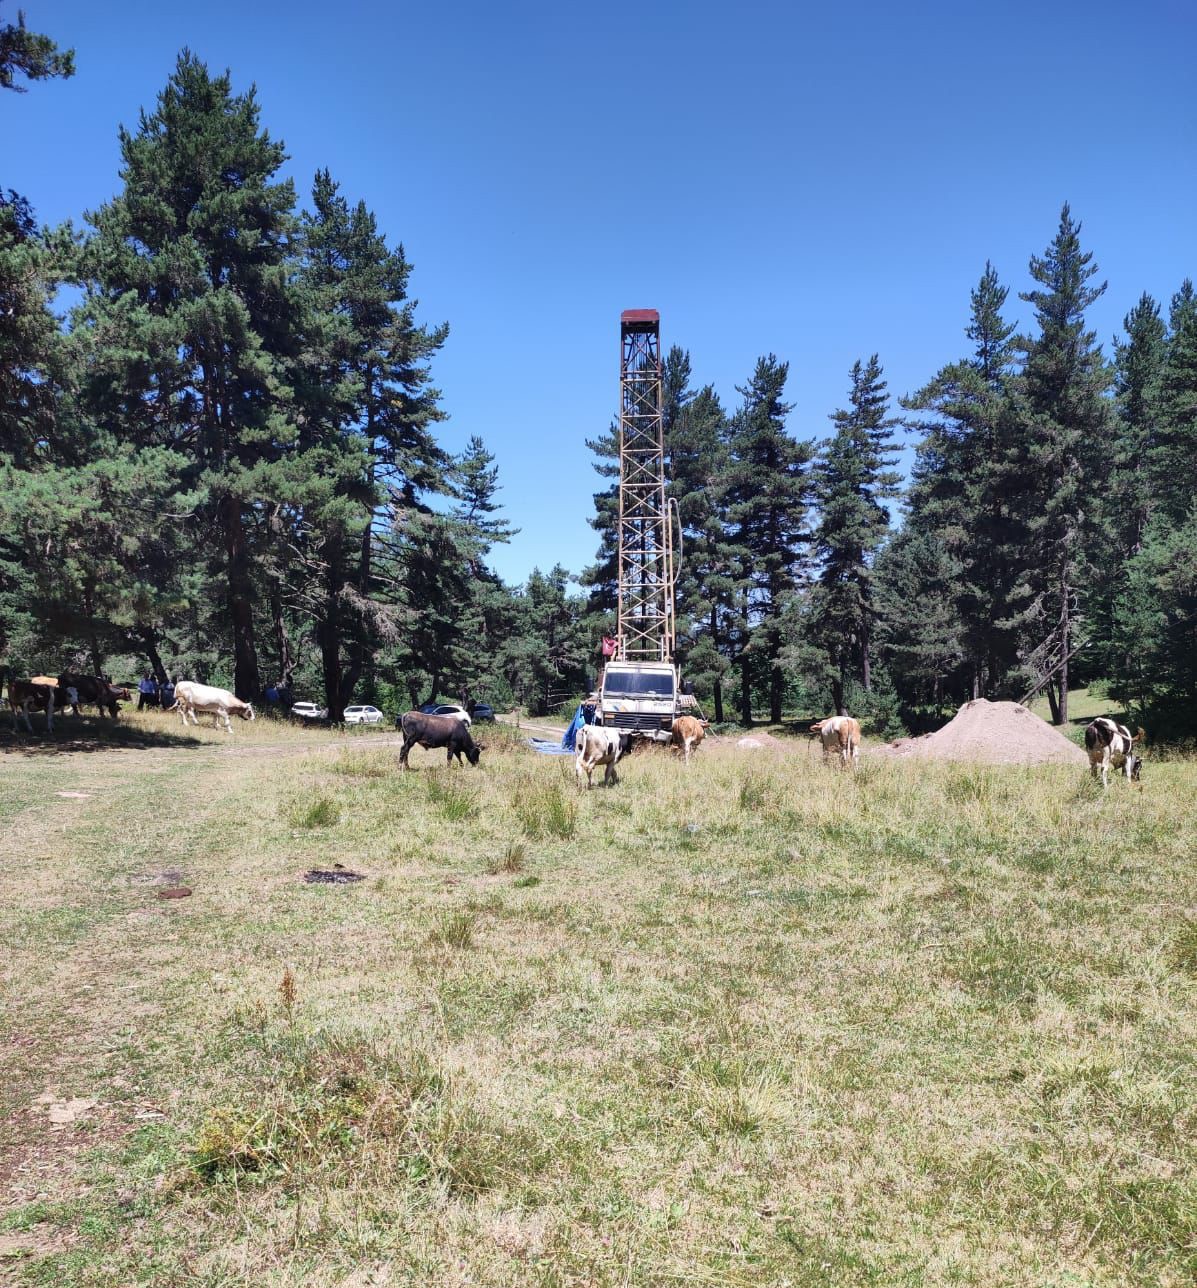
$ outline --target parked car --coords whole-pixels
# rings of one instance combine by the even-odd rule
[[[476,722],[494,722],[496,718],[496,714],[494,708],[489,704],[480,702],[475,704],[472,714],[472,719]]]
[[[364,704],[345,707],[344,718],[346,724],[377,725],[382,724],[385,718],[383,713],[375,706]]]
[[[327,708],[320,708],[314,702],[306,701],[298,701],[293,703],[290,709],[291,716],[304,722],[325,720],[329,717]]]
[[[458,704],[450,704],[426,703],[417,709],[423,714],[450,715],[463,721],[468,727],[471,723],[471,718],[468,712]],[[396,727],[400,726],[402,718],[401,716],[396,719]]]

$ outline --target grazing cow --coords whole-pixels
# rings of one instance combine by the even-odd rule
[[[115,722],[118,717],[119,710],[118,701],[127,697],[127,691],[111,684],[102,677],[77,674],[62,674],[57,679],[61,703],[72,708],[75,715],[79,714],[80,705],[94,704],[101,716],[107,711]]]
[[[428,714],[413,710],[402,715],[400,726],[404,739],[399,758],[399,764],[410,770],[408,759],[410,749],[417,744],[428,750],[447,749],[447,763],[452,763],[455,756],[460,765],[463,752],[470,765],[477,766],[484,744],[474,744],[468,723],[455,716]]]
[[[1146,737],[1141,727],[1133,736],[1125,726],[1103,717],[1095,719],[1085,730],[1085,743],[1093,776],[1097,776],[1099,769],[1104,788],[1108,788],[1108,773],[1111,766],[1124,769],[1128,781],[1140,779],[1142,756],[1132,753],[1136,741],[1141,741]]]
[[[614,767],[620,758],[631,752],[633,740],[632,734],[597,725],[584,725],[577,731],[575,772],[580,786],[583,771],[586,775],[588,788],[593,786],[592,775],[595,768],[600,765],[605,766],[604,785],[611,785],[619,781]]]
[[[684,715],[674,719],[672,730],[672,742],[674,747],[683,751],[686,763],[689,763],[692,750],[697,748],[704,738],[708,722],[692,716]]]
[[[175,687],[175,703],[169,710],[179,710],[182,723],[186,726],[189,715],[193,724],[198,725],[197,713],[211,713],[214,718],[214,729],[223,721],[224,730],[231,733],[230,713],[236,714],[243,719],[252,721],[255,717],[252,705],[239,699],[229,691],[189,681],[181,681]]]
[[[55,686],[10,678],[7,689],[7,701],[12,717],[12,732],[17,733],[18,711],[24,720],[28,733],[33,732],[30,714],[32,710],[44,710],[46,714],[48,732],[53,732],[53,718],[55,707]]]
[[[831,755],[839,753],[842,768],[846,768],[851,764],[854,768],[858,759],[861,734],[859,722],[853,717],[837,715],[815,723],[810,728],[812,733],[816,732],[820,734],[822,741],[824,763]]]

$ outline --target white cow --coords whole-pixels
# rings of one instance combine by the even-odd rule
[[[585,771],[588,787],[592,787],[592,773],[599,764],[605,766],[604,785],[610,785],[618,781],[614,766],[621,757],[631,751],[632,735],[618,730],[597,725],[584,725],[577,731],[575,746],[577,752],[575,770],[579,785]]]
[[[824,761],[834,754],[839,754],[842,767],[847,768],[850,764],[854,768],[859,756],[861,733],[859,722],[853,717],[837,715],[811,725],[811,732],[819,732],[822,740]]]
[[[171,710],[178,710],[183,724],[187,724],[188,715],[194,725],[198,725],[197,712],[214,714],[214,728],[222,721],[226,732],[231,732],[230,713],[236,714],[241,718],[252,721],[255,717],[252,705],[241,700],[227,690],[204,685],[190,681],[181,681],[175,687],[175,703]]]

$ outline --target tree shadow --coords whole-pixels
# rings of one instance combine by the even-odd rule
[[[44,716],[33,715],[34,732],[30,734],[20,722],[17,733],[13,733],[10,721],[0,715],[0,756],[9,755],[36,758],[60,755],[118,750],[146,750],[161,749],[194,750],[210,746],[210,742],[187,734],[137,727],[86,716],[59,716],[51,733],[46,730]]]

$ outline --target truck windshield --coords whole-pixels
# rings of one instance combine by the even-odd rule
[[[613,673],[609,672],[605,678],[603,692],[605,696],[630,698],[645,697],[673,698],[674,694],[674,678],[672,674],[660,672],[621,671]]]

